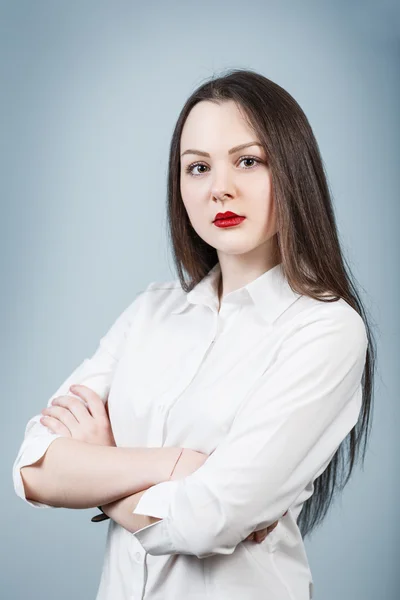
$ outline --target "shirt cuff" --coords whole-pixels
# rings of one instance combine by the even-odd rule
[[[177,481],[166,481],[155,485],[147,489],[141,498],[132,513],[161,518],[168,516],[169,508],[177,491]]]
[[[178,553],[172,541],[168,525],[168,517],[155,523],[153,523],[137,531],[133,534],[138,540],[146,552],[154,556],[169,554],[176,554]]]
[[[167,481],[155,485],[146,490],[132,513],[156,517],[162,520],[151,524],[133,533],[146,551],[152,555],[177,554],[171,535],[170,526],[169,511],[177,490],[179,481]]]
[[[51,432],[38,436],[34,440],[29,439],[24,442],[21,447],[20,452],[15,461],[13,467],[13,478],[15,493],[28,504],[34,507],[41,508],[58,508],[51,505],[27,499],[23,482],[20,470],[22,467],[31,465],[37,462],[45,453],[53,441],[59,437],[63,437],[62,435]]]

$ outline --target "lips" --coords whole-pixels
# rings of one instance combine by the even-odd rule
[[[214,225],[219,228],[227,228],[234,227],[238,225],[244,221],[246,217],[236,216],[237,217],[219,218],[214,221]]]
[[[217,213],[216,217],[215,217],[214,221],[221,220],[221,219],[225,220],[233,217],[234,218],[239,218],[242,216],[230,211],[228,211],[224,213]]]

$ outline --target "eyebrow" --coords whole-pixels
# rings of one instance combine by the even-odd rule
[[[230,155],[238,151],[250,146],[255,146],[255,145],[259,146],[263,149],[263,144],[253,141],[255,142],[251,142],[239,145],[232,148],[228,151],[229,156]],[[185,155],[186,154],[194,154],[203,156],[208,157],[210,157],[210,154],[206,152],[199,150],[193,149],[189,149],[187,150],[181,154],[181,157]]]

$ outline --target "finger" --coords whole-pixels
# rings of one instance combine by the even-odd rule
[[[268,535],[268,531],[265,529],[255,532],[254,538],[257,543],[259,543],[263,541],[267,536]]]
[[[87,403],[89,411],[94,418],[101,418],[106,416],[105,404],[102,399],[95,391],[88,387],[82,384],[78,384],[70,386],[70,391],[82,398]]]
[[[40,419],[41,424],[48,428],[51,432],[59,434],[66,437],[72,437],[70,430],[62,423],[56,419],[48,416],[45,416]]]
[[[256,541],[261,542],[274,530],[277,524],[278,523],[276,523],[258,532],[256,532],[257,536],[256,537]]]
[[[84,423],[93,418],[89,411],[85,406],[80,399],[69,395],[65,395],[54,398],[48,408],[50,409],[57,406],[62,407],[70,412],[75,418],[78,423]]]
[[[268,533],[269,533],[274,530],[277,525],[278,525],[278,521],[276,521],[276,522],[272,524],[272,525],[268,527]]]
[[[51,417],[52,419],[57,420],[66,426],[73,436],[79,424],[77,420],[73,414],[67,409],[60,406],[53,406],[42,410],[42,414],[47,417]]]

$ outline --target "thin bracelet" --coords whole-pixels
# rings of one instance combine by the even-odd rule
[[[170,480],[177,464],[183,452],[184,448],[181,448],[181,450],[177,459],[174,465],[168,480]]]

